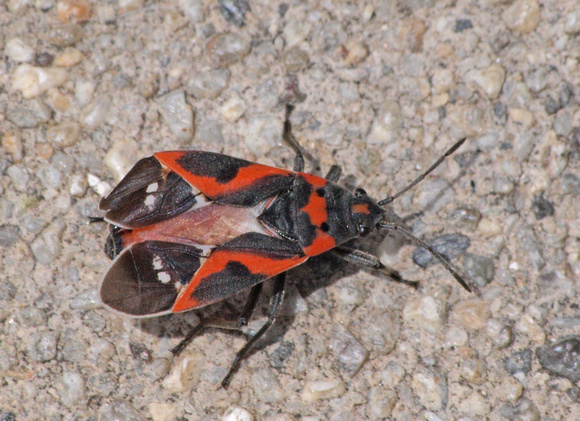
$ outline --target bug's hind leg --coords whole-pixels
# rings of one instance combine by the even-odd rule
[[[332,182],[337,182],[339,179],[342,173],[342,169],[340,166],[336,165],[332,165],[325,177],[325,179],[326,179]]]
[[[399,272],[386,266],[380,262],[379,258],[375,256],[357,249],[344,246],[340,246],[332,250],[333,254],[349,263],[362,267],[376,270],[384,274],[397,282],[416,288],[418,287],[418,282],[410,281],[403,279]]]
[[[292,149],[296,154],[294,162],[294,171],[299,172],[304,172],[304,158],[302,150],[296,139],[292,133],[292,128],[290,120],[290,116],[294,108],[295,107],[287,103],[286,108],[285,117],[283,129],[283,139]]]
[[[229,371],[221,384],[223,388],[227,388],[230,382],[232,377],[238,369],[242,360],[243,360],[255,344],[268,330],[272,326],[276,319],[284,299],[286,282],[286,274],[284,271],[275,278],[273,295],[270,299],[270,303],[268,311],[268,319],[258,332],[238,351]]]
[[[244,308],[240,314],[236,319],[229,320],[221,318],[209,318],[201,320],[199,324],[194,327],[178,345],[170,351],[175,355],[177,355],[185,349],[193,339],[204,330],[208,328],[214,328],[230,330],[240,330],[242,327],[247,325],[256,306],[258,299],[263,287],[263,283],[259,283],[252,288],[249,294]]]

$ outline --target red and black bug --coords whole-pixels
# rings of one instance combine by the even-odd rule
[[[270,302],[268,321],[238,353],[222,385],[226,388],[244,356],[273,323],[284,296],[285,271],[303,263],[310,257],[330,251],[348,262],[364,267],[378,269],[397,279],[398,275],[384,267],[376,256],[343,245],[376,229],[400,231],[427,249],[437,257],[466,290],[471,290],[445,258],[397,224],[389,220],[384,207],[418,183],[465,141],[461,139],[421,176],[399,193],[380,201],[373,200],[360,188],[352,192],[336,184],[342,170],[334,165],[325,178],[303,172],[304,160],[300,147],[291,133],[289,117],[292,108],[287,106],[283,138],[296,152],[294,171],[271,167],[216,153],[193,151],[160,152],[139,161],[107,197],[101,200],[100,207],[111,230],[105,248],[106,253],[114,260],[100,283],[100,296],[105,305],[128,316],[149,317],[197,309],[225,299],[247,288],[251,288],[247,303],[238,319],[232,323],[201,322],[173,351],[179,353],[196,334],[206,327],[240,328],[246,324],[254,309],[264,281],[275,276],[274,295]]]

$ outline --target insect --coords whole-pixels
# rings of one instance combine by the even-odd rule
[[[336,184],[341,172],[340,166],[332,166],[325,178],[304,172],[304,159],[300,146],[292,134],[290,120],[291,106],[287,106],[283,137],[296,154],[293,171],[271,167],[220,154],[200,151],[176,151],[160,152],[139,161],[109,195],[101,200],[100,209],[106,213],[103,220],[110,224],[110,232],[105,247],[106,254],[114,261],[100,282],[100,296],[105,305],[122,314],[135,317],[151,317],[197,309],[223,300],[245,289],[250,289],[246,305],[236,320],[202,320],[172,352],[179,353],[199,332],[208,327],[239,329],[249,322],[265,279],[274,278],[273,294],[268,312],[268,320],[238,353],[221,386],[227,387],[245,355],[274,322],[284,296],[286,271],[305,262],[308,258],[330,251],[349,263],[382,271],[396,280],[403,281],[396,272],[388,270],[375,256],[345,245],[350,240],[364,236],[373,230],[399,231],[434,254],[467,291],[471,288],[452,267],[448,260],[402,227],[389,220],[384,207],[413,187],[457,149],[466,139],[459,140],[423,174],[397,194],[376,202],[360,187],[352,192]]]

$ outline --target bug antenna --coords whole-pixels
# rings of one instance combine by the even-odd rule
[[[384,206],[389,204],[412,188],[420,182],[430,173],[438,167],[445,159],[456,151],[466,140],[466,138],[463,138],[455,143],[455,144],[446,151],[444,155],[443,155],[421,175],[403,189],[397,193],[393,196],[388,197],[378,202],[378,206]]]
[[[379,225],[380,228],[390,231],[396,231],[400,232],[417,244],[422,247],[429,251],[432,255],[440,261],[443,265],[460,284],[463,288],[469,292],[472,292],[472,288],[468,284],[457,272],[447,258],[435,250],[430,246],[407,230],[396,224],[391,222],[380,222]]]

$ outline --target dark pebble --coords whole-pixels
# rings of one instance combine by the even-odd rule
[[[470,241],[468,237],[460,234],[444,234],[428,242],[429,245],[436,251],[449,259],[452,259],[462,254],[470,246]],[[423,247],[417,247],[413,253],[413,261],[422,268],[426,268],[435,264],[439,263],[439,260]]]
[[[555,100],[552,96],[548,95],[548,96],[544,101],[544,107],[547,114],[552,115],[559,111],[562,107],[559,101]]]
[[[294,343],[287,341],[283,341],[277,349],[276,349],[269,355],[270,359],[270,363],[273,368],[279,369],[283,367],[286,361],[293,353],[295,349]]]
[[[507,372],[513,375],[520,372],[526,374],[531,371],[532,352],[529,348],[522,351],[516,352],[512,354],[504,359],[504,365]]]
[[[17,292],[17,289],[15,285],[11,282],[7,280],[0,283],[0,300],[5,301],[10,300],[14,298]]]
[[[503,31],[499,33],[498,34],[491,43],[491,46],[494,52],[497,53],[499,52],[509,45],[510,41],[510,35],[507,31]]]
[[[457,33],[465,31],[465,30],[473,28],[473,25],[470,19],[458,19],[457,21],[456,19],[455,32]]]
[[[220,12],[226,21],[230,22],[234,24],[239,27],[245,26],[245,16],[247,12],[251,10],[249,4],[246,0],[218,0]]]
[[[286,3],[281,3],[278,8],[279,15],[283,18],[288,10],[289,10],[289,5]]]
[[[572,173],[566,173],[562,175],[562,189],[565,194],[571,194],[575,196],[580,195],[580,178],[576,175]]]
[[[555,212],[554,206],[540,194],[541,195],[535,195],[532,202],[532,210],[534,213],[537,220],[540,220],[548,216],[553,216]]]
[[[518,419],[519,420],[541,420],[538,409],[527,399],[523,398],[515,405],[506,404],[501,406],[499,409],[499,414],[503,417],[510,420]]]
[[[580,402],[580,388],[578,387],[572,387],[568,389],[567,389],[566,393],[570,398],[572,401],[573,402]]]
[[[0,225],[0,247],[9,247],[13,245],[18,239],[20,235],[20,230],[18,226],[12,225]]]
[[[499,121],[500,124],[504,125],[507,121],[507,106],[500,102],[496,102],[498,103],[495,103],[493,108],[494,114]]]
[[[468,253],[464,254],[464,269],[469,279],[475,282],[480,288],[486,285],[493,279],[495,272],[495,266],[493,260],[487,257]]]
[[[36,54],[35,59],[35,64],[38,66],[43,67],[47,67],[51,65],[55,57],[51,54],[46,52],[43,52],[41,53]]]
[[[560,103],[561,107],[566,107],[570,102],[574,95],[572,88],[568,84],[564,84],[561,89],[558,96],[558,100]]]
[[[16,421],[16,415],[12,412],[0,412],[0,421]]]
[[[554,374],[560,376],[567,378],[574,382],[580,381],[580,336],[569,336],[552,344],[546,345],[536,350],[536,354],[542,367]]]
[[[129,347],[133,358],[149,363],[152,359],[152,351],[143,344],[142,343],[130,342]]]

